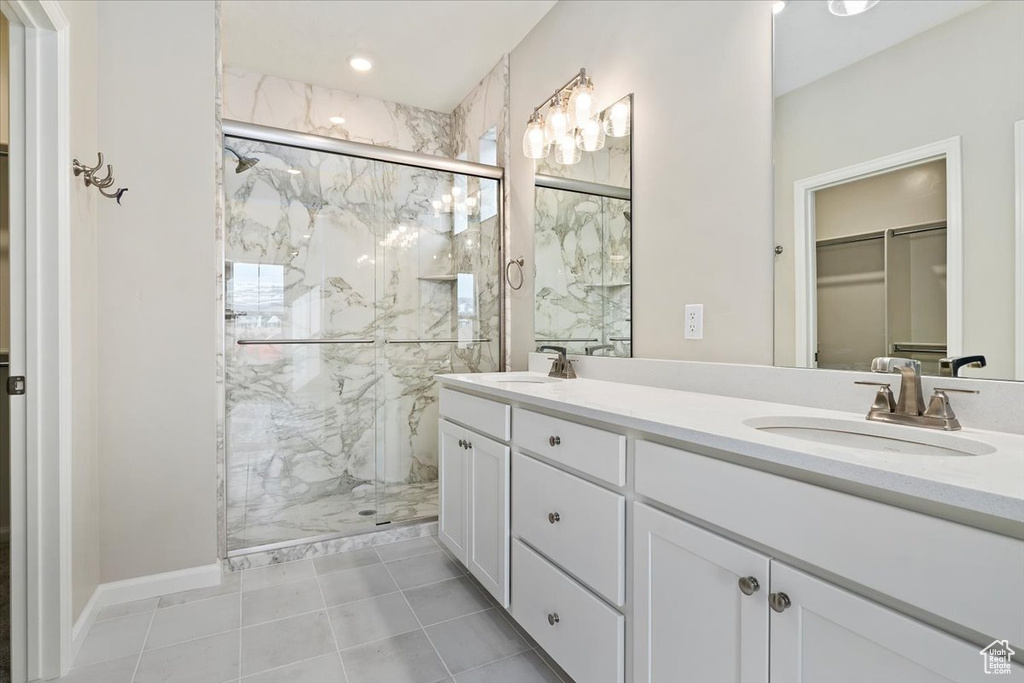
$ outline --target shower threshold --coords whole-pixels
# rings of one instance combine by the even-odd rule
[[[305,537],[300,539],[284,541],[227,551],[227,559],[243,557],[249,555],[267,553],[320,543],[335,541],[343,539],[352,539],[385,531],[380,526],[386,526],[389,531],[406,527],[421,525],[426,523],[437,522],[438,517],[435,515],[418,518],[398,521],[391,521],[364,529]]]

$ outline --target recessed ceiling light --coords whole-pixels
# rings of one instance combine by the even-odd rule
[[[302,172],[298,169],[290,168],[285,170],[290,174],[297,175],[301,173]]]
[[[828,5],[829,11],[834,15],[844,17],[857,15],[867,11],[878,4],[879,0],[829,0]]]
[[[346,119],[341,116],[333,116],[328,119],[333,124],[340,125],[345,123]]]
[[[373,65],[370,59],[362,56],[353,56],[349,58],[349,63],[352,68],[357,71],[364,72],[369,71]]]
[[[772,7],[773,14],[778,14],[785,9],[786,5],[786,0],[777,0]]]

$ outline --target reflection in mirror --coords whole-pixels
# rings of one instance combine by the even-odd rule
[[[609,133],[602,148],[593,152],[583,152],[576,164],[558,164],[550,157],[537,161],[535,205],[534,261],[536,265],[534,312],[534,327],[537,346],[559,346],[573,354],[631,356],[631,247],[632,211],[630,198],[631,126],[629,121],[633,96],[627,96],[607,108],[599,117],[617,124],[608,126]]]
[[[1015,280],[1014,264],[1015,214],[1014,123],[1024,117],[1024,2],[925,2],[886,0],[855,16],[835,16],[824,2],[788,2],[775,17],[775,364],[867,371],[874,357],[886,355],[917,359],[924,374],[950,374],[958,364],[944,359],[982,354],[986,361],[955,368],[962,377],[1014,378],[1016,349],[1024,344],[1014,320]]]

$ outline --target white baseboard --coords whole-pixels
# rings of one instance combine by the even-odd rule
[[[98,614],[104,607],[156,597],[183,591],[216,586],[220,584],[222,572],[220,562],[207,565],[155,574],[101,584],[96,588],[73,627],[71,649],[71,661],[73,661]]]

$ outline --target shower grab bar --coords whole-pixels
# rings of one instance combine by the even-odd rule
[[[538,342],[594,342],[601,341],[597,338],[561,338],[557,339],[553,338],[537,338],[533,341]]]
[[[375,341],[371,339],[358,339],[354,340],[342,339],[245,339],[241,340],[237,340],[236,344],[241,345],[283,345],[306,344],[371,344]]]
[[[385,339],[385,344],[409,344],[432,343],[487,343],[493,341],[488,338],[473,338],[471,339],[389,339]]]

